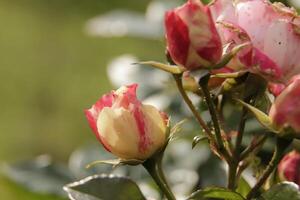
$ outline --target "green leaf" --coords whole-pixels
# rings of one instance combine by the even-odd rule
[[[294,183],[290,182],[282,182],[284,183],[277,184],[273,186],[259,197],[258,200],[300,200],[300,194],[298,186]]]
[[[270,117],[266,114],[255,107],[240,100],[236,100],[248,109],[255,117],[258,121],[263,126],[267,129],[273,132],[277,133],[279,131],[273,123]]]
[[[246,198],[247,195],[251,189],[251,188],[247,181],[242,177],[239,180],[237,190],[236,188],[236,192],[240,194],[241,195]]]
[[[237,193],[224,188],[214,187],[210,187],[212,188],[207,188],[203,190],[199,190],[193,193],[188,199],[191,200],[205,200],[211,198],[219,199],[234,200],[244,200],[244,199],[241,195]]]
[[[86,167],[87,169],[99,164],[108,164],[114,166],[112,167],[116,167],[120,165],[131,165],[133,166],[141,164],[145,161],[141,160],[133,159],[111,159],[109,160],[98,160],[88,164]]]
[[[2,166],[1,171],[6,177],[22,186],[31,191],[42,194],[53,194],[61,196],[66,196],[62,188],[64,185],[74,180],[66,167],[56,164],[52,162],[49,156],[44,155],[37,158],[33,160],[25,161],[18,163],[12,165],[6,164]]]
[[[64,189],[68,194],[70,199],[75,200],[134,200],[145,200],[145,198],[138,187],[135,182],[134,182],[128,178],[111,175],[95,175],[86,178],[77,182],[72,183],[65,186]]]

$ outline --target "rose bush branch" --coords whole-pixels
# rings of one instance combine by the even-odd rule
[[[280,38],[280,32],[268,32],[273,36],[266,39],[268,42],[259,40],[265,37],[256,34],[258,33],[255,28],[257,21],[261,22],[271,30],[276,27],[286,28],[286,37],[290,36],[289,45],[289,52],[296,48],[294,44],[299,43],[299,33],[296,28],[291,28],[291,22],[298,18],[297,14],[291,9],[289,9],[280,4],[273,4],[263,1],[247,2],[249,1],[238,2],[238,6],[227,1],[215,1],[209,6],[203,6],[199,1],[193,0],[189,0],[186,4],[166,13],[165,22],[166,30],[167,48],[173,61],[178,65],[183,66],[188,70],[211,69],[215,68],[209,66],[219,66],[216,68],[228,68],[225,70],[237,70],[241,65],[245,71],[258,74],[258,76],[249,75],[254,80],[244,82],[246,86],[245,99],[246,103],[250,103],[251,99],[255,100],[255,96],[262,96],[266,90],[265,82],[261,77],[269,81],[280,82],[285,82],[294,75],[300,72],[300,69],[288,66],[296,66],[292,64],[299,61],[293,60],[289,63],[284,63],[279,58],[281,56],[276,54],[276,49],[282,49],[280,46],[286,38]],[[240,155],[240,147],[242,142],[246,120],[247,109],[243,107],[243,110],[237,136],[235,149],[232,156],[233,162],[227,164],[231,166],[229,176],[229,188],[234,189],[237,175],[237,169],[239,162],[246,158],[248,151],[257,149],[266,140],[263,138],[255,145],[251,144],[246,149],[246,154]],[[277,111],[274,111],[274,105],[271,109],[270,116],[273,120],[263,116],[260,110],[256,116],[263,120],[263,125],[274,130],[273,121],[278,125],[289,122],[295,131],[298,129],[297,124],[293,121],[295,117],[291,114],[291,119],[287,117],[284,109],[277,109],[284,111],[284,115]],[[202,87],[202,92],[206,98],[214,127],[217,147],[222,147],[225,141],[223,141],[220,133],[220,129],[213,102],[211,100],[209,90]],[[239,45],[246,44],[240,51],[236,53],[220,66],[218,63],[222,63],[220,51],[220,43],[226,46],[225,52],[230,52]],[[266,19],[265,14],[274,20],[266,22],[259,19]],[[285,18],[286,22],[277,23],[277,19]],[[273,105],[280,104],[283,98],[279,96],[277,102]],[[258,8],[264,8],[260,13],[254,14]],[[277,131],[281,136],[285,131],[282,129]],[[279,42],[276,43],[270,39],[278,38]],[[268,34],[265,32],[258,32],[262,34]],[[274,113],[279,113],[275,118]],[[293,68],[292,73],[288,70]],[[216,32],[216,26],[219,32]],[[267,51],[261,51],[262,48]]]
[[[277,166],[282,158],[283,158],[285,150],[288,148],[292,141],[293,140],[289,140],[278,138],[276,143],[276,147],[271,160],[267,167],[260,177],[257,182],[254,186],[250,191],[247,196],[247,200],[251,200],[253,198],[257,195],[258,191],[261,187],[266,181]]]
[[[214,138],[209,127],[208,127],[206,123],[202,118],[195,107],[185,91],[182,84],[182,74],[178,75],[177,74],[173,75],[174,78],[178,89],[183,99],[188,106],[191,111],[200,125],[203,129],[210,141],[211,142],[214,144],[215,143]]]
[[[228,188],[234,190],[235,190],[236,186],[236,183],[239,176],[237,171],[239,166],[240,161],[244,160],[240,157],[240,150],[243,137],[244,133],[245,126],[246,122],[246,117],[247,111],[244,107],[243,109],[238,129],[237,134],[235,145],[235,147],[233,151],[232,162],[230,166],[229,164],[228,183]]]
[[[207,74],[199,80],[199,83],[202,89],[202,91],[210,113],[214,128],[214,131],[216,139],[217,149],[228,163],[228,164],[231,163],[231,156],[228,150],[225,146],[225,141],[223,141],[218,117],[217,118],[217,113],[216,108],[213,101],[211,97],[211,95],[207,87],[208,81],[210,77],[210,74]]]
[[[265,135],[264,135],[258,139],[256,138],[254,138],[250,145],[240,154],[240,160],[243,160],[252,153],[255,152],[256,148],[260,148],[266,140],[268,136],[266,133]]]
[[[247,119],[248,109],[245,107],[243,107],[242,110],[240,121],[238,126],[236,139],[235,142],[235,147],[233,153],[233,157],[232,164],[229,169],[229,180],[231,180],[229,183],[228,187],[234,190],[236,188],[236,184],[237,180],[239,177],[238,173],[242,173],[237,171],[239,166],[239,163],[244,159],[241,155],[241,147],[242,143]],[[266,88],[266,82],[263,78],[258,75],[248,74],[246,74],[247,77],[245,81],[245,87],[247,87],[244,93],[243,94],[245,103],[251,103],[249,102],[255,103],[256,99],[261,95],[264,95]],[[247,148],[252,146],[252,144],[250,144]]]
[[[234,153],[235,157],[239,160],[240,158],[240,154],[241,146],[244,134],[245,127],[246,123],[246,116],[248,112],[249,111],[245,108],[243,108],[242,111],[241,118],[239,124],[238,130],[237,131],[237,135],[235,143],[235,148]]]

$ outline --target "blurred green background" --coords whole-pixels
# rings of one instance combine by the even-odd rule
[[[89,128],[82,110],[86,109],[99,98],[101,94],[112,88],[106,76],[106,64],[114,57],[124,53],[132,53],[143,59],[162,60],[164,45],[163,41],[152,41],[133,38],[115,38],[111,39],[94,37],[90,37],[85,34],[83,29],[86,22],[90,18],[118,7],[144,12],[148,1],[144,0],[44,0],[0,0],[0,20],[1,24],[0,37],[0,90],[1,94],[0,103],[1,107],[0,118],[0,162],[12,162],[30,158],[47,153],[60,162],[65,162],[72,151],[79,146],[95,140],[94,136]],[[0,180],[0,199],[6,200],[59,199],[55,197],[46,198],[45,196],[33,194],[9,181],[2,176]]]

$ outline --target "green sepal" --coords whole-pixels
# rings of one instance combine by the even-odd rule
[[[154,61],[143,61],[145,62],[132,63],[134,64],[149,65],[155,68],[168,72],[172,74],[182,74],[185,70],[186,72],[185,68],[184,68],[180,66],[174,65],[170,65]]]
[[[237,101],[249,110],[255,117],[262,126],[271,131],[275,133],[279,133],[280,131],[280,130],[273,122],[269,116],[255,107],[242,101],[237,99],[236,101]]]
[[[177,123],[171,128],[169,124],[168,127],[169,131],[168,142],[169,142],[175,138],[176,132],[177,134],[180,130],[181,132],[181,128],[183,124],[188,120],[184,119],[182,120]]]
[[[244,43],[236,46],[228,53],[224,55],[220,62],[216,64],[209,68],[212,69],[219,69],[224,67],[233,59],[236,54],[244,48],[250,45],[250,43],[248,42],[246,43]]]
[[[225,73],[220,73],[212,75],[211,76],[212,78],[216,77],[217,78],[237,78],[242,76],[248,72],[246,71],[238,71],[240,72]]]

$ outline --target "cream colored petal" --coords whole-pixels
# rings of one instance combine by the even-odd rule
[[[151,145],[149,147],[147,154],[150,155],[163,146],[166,140],[166,126],[165,122],[160,113],[154,106],[150,105],[143,105],[142,107],[142,111],[144,115],[146,124],[146,133]]]
[[[101,112],[98,118],[97,123],[98,130],[103,139],[109,144],[111,148],[111,152],[115,155],[121,158],[130,159],[136,158],[139,153],[138,148],[139,136],[137,126],[134,118],[132,114],[127,110],[123,108],[113,109],[105,107]]]

